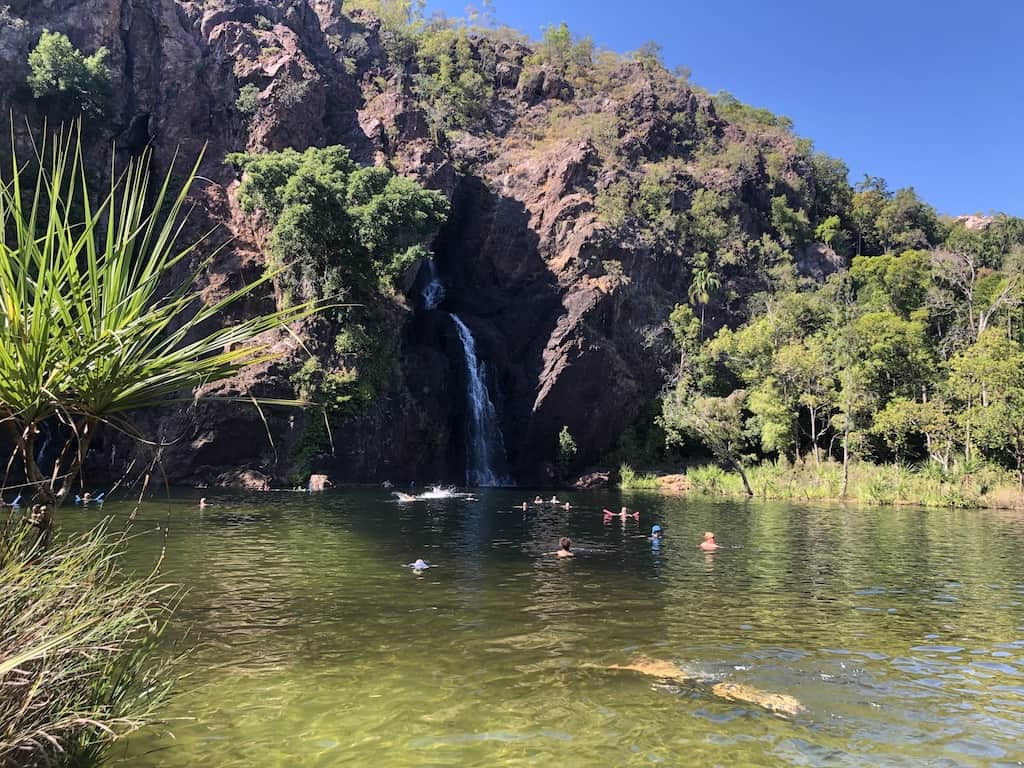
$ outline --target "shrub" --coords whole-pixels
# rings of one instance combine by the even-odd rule
[[[237,111],[246,118],[251,118],[257,111],[259,107],[260,88],[254,84],[246,84],[239,89],[239,94],[235,104]]]
[[[228,155],[227,161],[245,171],[238,199],[245,212],[262,211],[274,224],[268,241],[272,269],[283,269],[278,278],[286,293],[314,299],[344,292],[371,293],[391,286],[394,279],[427,253],[423,243],[429,241],[446,218],[449,204],[442,193],[423,189],[416,182],[379,167],[359,168],[344,147],[311,148],[301,153],[290,149],[272,153]]]
[[[101,117],[107,110],[110,96],[111,76],[107,63],[108,51],[103,46],[88,57],[74,47],[66,35],[44,30],[37,45],[28,56],[29,71],[28,84],[34,96],[45,104],[46,109],[60,119],[69,119],[79,114],[94,118]]]
[[[578,451],[577,445],[567,426],[563,426],[558,436],[558,446],[557,461],[561,477],[567,477],[571,469]]]

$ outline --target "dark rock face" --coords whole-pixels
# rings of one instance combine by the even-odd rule
[[[208,302],[263,271],[266,226],[242,216],[235,202],[236,174],[222,162],[227,152],[345,144],[359,161],[384,163],[450,196],[453,213],[435,248],[449,294],[443,309],[457,313],[474,333],[502,425],[510,466],[517,481],[544,480],[562,425],[568,426],[588,462],[610,448],[662,386],[673,355],[665,320],[683,293],[683,267],[654,257],[643,243],[612,237],[595,213],[597,191],[616,180],[588,139],[564,138],[539,147],[523,140],[540,114],[577,97],[566,80],[547,68],[523,78],[524,45],[502,42],[496,52],[496,91],[489,132],[467,132],[454,142],[432,134],[425,111],[406,86],[378,87],[386,66],[379,21],[362,12],[342,17],[334,0],[12,0],[9,12],[26,23],[0,28],[0,101],[32,116],[33,105],[18,93],[27,73],[26,57],[43,27],[64,32],[82,49],[110,48],[116,98],[108,132],[126,152],[153,146],[158,166],[165,167],[176,150],[188,160],[208,144],[200,174],[209,180],[196,194],[198,209],[190,232],[221,225],[210,246],[231,239],[199,288]],[[458,338],[446,313],[418,311],[415,292],[395,303],[395,322],[404,328],[400,370],[391,389],[333,433],[334,453],[315,457],[312,468],[342,482],[460,480],[463,476],[464,384]],[[201,402],[197,408],[139,416],[144,430],[168,443],[161,453],[170,482],[244,482],[237,478],[284,477],[314,414]],[[625,65],[615,76],[632,94],[624,101],[590,96],[579,109],[615,122],[629,156],[650,158],[672,151],[694,133],[697,120],[714,125],[715,115],[707,98],[678,87],[665,103],[639,65]],[[210,388],[211,395],[291,397],[289,374],[301,356],[295,339],[283,333],[271,340],[285,357]],[[259,108],[249,121],[234,106],[243,85],[259,88]],[[126,463],[125,449],[112,441],[94,463],[116,473]],[[294,329],[314,349],[328,338],[316,323]],[[271,306],[279,298],[267,292],[233,311],[244,313]]]

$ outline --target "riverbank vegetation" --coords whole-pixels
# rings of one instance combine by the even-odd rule
[[[173,167],[162,179],[153,177],[147,153],[114,174],[105,193],[93,187],[77,129],[40,138],[28,160],[15,159],[0,182],[0,417],[12,458],[6,465],[2,489],[15,477],[24,506],[7,513],[0,529],[0,764],[5,766],[96,765],[111,742],[146,723],[174,680],[153,651],[174,601],[174,590],[159,580],[157,569],[143,577],[126,576],[119,563],[129,538],[128,529],[112,534],[103,525],[79,538],[61,537],[55,510],[69,498],[91,444],[101,431],[142,442],[145,438],[132,421],[144,409],[201,398],[200,387],[277,356],[265,345],[263,334],[315,314],[321,306],[312,300],[223,325],[224,311],[274,278],[274,272],[207,303],[195,292],[210,258],[201,256],[205,241],[178,242],[187,218],[188,196],[198,165],[190,169],[180,190],[171,186]]]
[[[750,319],[735,329],[724,327],[708,339],[691,307],[680,304],[671,319],[680,354],[677,382],[665,398],[661,422],[674,443],[695,438],[737,474],[748,495],[758,495],[753,468],[763,477],[762,496],[778,477],[759,458],[810,464],[819,477],[813,484],[797,482],[802,488],[833,486],[830,460],[840,461],[839,485],[825,494],[831,498],[851,496],[851,459],[916,465],[916,474],[896,466],[872,471],[859,495],[870,500],[904,497],[892,478],[909,488],[914,478],[929,478],[929,486],[909,495],[954,507],[982,502],[992,484],[986,472],[1013,472],[1019,490],[1024,491],[1024,331],[1021,313],[1024,302],[1024,221],[998,216],[980,229],[970,229],[962,221],[947,223],[935,247],[857,256],[822,283],[801,280],[796,273],[782,273],[775,289],[764,293]]]

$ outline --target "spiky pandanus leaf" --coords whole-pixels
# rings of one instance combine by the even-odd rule
[[[176,398],[188,400],[200,386],[232,376],[245,367],[276,356],[259,338],[266,332],[306,317],[319,309],[312,301],[218,327],[217,319],[229,307],[275,277],[273,271],[208,305],[199,299],[193,285],[214,256],[207,256],[177,284],[168,281],[195,257],[205,238],[181,243],[189,213],[188,194],[200,162],[192,166],[179,190],[171,189],[174,166],[155,184],[148,152],[130,162],[120,174],[112,168],[110,188],[99,200],[92,200],[78,130],[63,131],[37,147],[32,161],[22,164],[16,157],[8,173],[0,175],[0,418],[14,440],[37,492],[51,502],[65,496],[98,423],[117,418],[122,425],[126,414]],[[44,484],[33,455],[34,436],[40,423],[55,416],[68,425],[77,445],[61,454],[66,460]]]

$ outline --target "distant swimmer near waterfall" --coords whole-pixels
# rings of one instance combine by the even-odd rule
[[[402,492],[395,492],[394,494],[399,502],[412,502],[418,500],[416,496]]]

